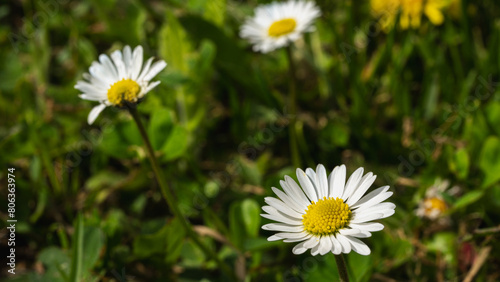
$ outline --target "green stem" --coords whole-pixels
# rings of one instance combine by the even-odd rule
[[[140,119],[140,117],[134,105],[130,105],[128,109],[137,125],[144,143],[156,178],[161,189],[163,195],[171,211],[180,221],[187,234],[193,241],[206,255],[214,260],[225,274],[231,278],[234,278],[235,276],[228,266],[217,256],[217,254],[203,244],[193,229],[191,225],[183,215],[177,205],[173,194],[170,190],[167,183],[166,183],[161,171],[152,146],[145,129]]]
[[[290,146],[293,167],[300,168],[301,164],[299,152],[298,147],[296,125],[297,116],[296,97],[296,84],[297,86],[295,67],[294,62],[292,56],[292,52],[290,45],[285,48],[289,65],[289,83],[288,108],[290,119],[289,124]]]
[[[338,269],[340,280],[342,282],[347,282],[349,281],[346,264],[344,258],[342,254],[338,254],[340,255],[335,255],[335,258]]]

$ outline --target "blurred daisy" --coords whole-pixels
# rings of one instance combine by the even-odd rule
[[[420,203],[416,211],[417,216],[424,218],[424,217],[433,220],[435,220],[442,216],[448,209],[448,205],[442,196],[445,192],[451,196],[457,194],[460,188],[457,185],[448,190],[450,183],[448,180],[443,180],[437,179],[434,185],[428,188],[426,192],[425,197]]]
[[[246,20],[245,24],[241,27],[240,36],[250,41],[253,45],[253,50],[267,53],[276,49],[286,46],[291,42],[296,41],[303,33],[313,31],[313,21],[321,15],[319,8],[313,2],[303,1],[289,1],[287,2],[275,2],[257,7],[255,12],[255,16]]]
[[[351,175],[346,183],[346,169],[344,165],[336,167],[328,177],[324,166],[320,164],[315,171],[309,168],[304,171],[297,169],[297,175],[300,186],[289,176],[285,176],[285,180],[280,182],[283,191],[273,187],[272,189],[279,199],[267,196],[264,201],[269,205],[262,208],[266,213],[261,216],[279,222],[264,225],[262,229],[280,232],[268,237],[268,241],[283,240],[287,242],[300,242],[293,249],[293,254],[301,254],[310,249],[312,255],[331,253],[335,254],[348,253],[352,250],[363,255],[367,255],[371,252],[368,246],[357,238],[371,237],[371,232],[383,230],[384,225],[371,221],[391,216],[394,212],[396,206],[392,203],[382,202],[391,196],[393,192],[388,192],[389,186],[383,186],[364,196],[377,177],[370,172],[363,176],[363,168],[359,168]]]
[[[119,50],[112,52],[111,59],[106,55],[102,53],[99,57],[99,62],[94,61],[89,69],[89,73],[84,73],[82,77],[86,80],[79,80],[74,87],[82,92],[80,98],[87,100],[96,101],[100,103],[91,110],[88,117],[88,123],[92,124],[103,109],[108,106],[122,107],[131,103],[136,103],[161,82],[157,81],[150,83],[150,80],[166,67],[165,61],[161,60],[152,64],[153,58],[150,58],[143,66],[143,48],[138,46],[132,51],[129,46],[124,46],[123,53]]]
[[[400,17],[399,24],[402,29],[417,28],[421,25],[421,19],[424,14],[432,24],[439,25],[443,23],[444,18],[442,10],[450,5],[451,0],[370,0],[372,11],[375,16],[380,17],[382,27],[386,30],[393,26],[399,11],[400,13]]]

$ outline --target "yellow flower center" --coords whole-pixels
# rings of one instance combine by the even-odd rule
[[[439,213],[442,213],[447,210],[447,206],[445,202],[443,200],[436,197],[431,198],[425,199],[424,205],[425,209],[425,214],[429,216],[435,210],[439,211]]]
[[[268,35],[272,37],[280,37],[280,36],[288,34],[294,31],[296,26],[296,22],[295,20],[291,18],[286,18],[288,19],[283,19],[275,22],[269,27],[268,31]]]
[[[312,204],[309,205],[306,210],[306,214],[302,216],[303,218],[302,222],[306,231],[311,234],[318,235],[327,235],[334,234],[347,225],[351,218],[352,213],[347,204],[342,201],[344,200],[337,198],[328,198],[324,197],[316,202],[312,201]]]
[[[119,106],[123,106],[123,101],[130,102],[137,102],[138,95],[140,91],[140,87],[137,82],[130,79],[123,79],[115,83],[109,88],[107,95],[109,102],[115,105]]]

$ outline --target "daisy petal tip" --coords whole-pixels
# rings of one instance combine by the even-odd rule
[[[273,235],[269,237],[268,236],[267,241],[278,241],[284,239],[280,237],[275,235]]]

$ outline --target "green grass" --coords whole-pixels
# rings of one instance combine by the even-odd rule
[[[338,278],[334,256],[292,255],[293,244],[265,240],[273,234],[259,228],[269,220],[259,217],[265,196],[273,196],[272,190],[286,174],[294,177],[287,124],[291,118],[286,106],[289,86],[287,54],[283,48],[268,54],[253,53],[248,43],[238,37],[239,27],[261,1],[203,0],[140,1],[136,0],[50,1],[15,1],[0,4],[0,183],[7,184],[7,168],[16,167],[16,276],[7,273],[7,266],[2,264],[0,276],[23,282],[38,278],[42,281],[200,281],[223,281],[226,277],[182,231],[182,224],[170,214],[153,174],[138,130],[128,112],[107,107],[91,127],[85,122],[93,103],[80,99],[74,86],[98,55],[128,46],[143,45],[146,57],[157,56],[169,64],[156,78],[162,82],[138,107],[166,179],[177,198],[178,207],[202,235],[201,240],[238,274],[252,281],[332,281]],[[352,281],[440,281],[464,280],[475,262],[480,264],[475,281],[498,281],[500,270],[499,221],[500,179],[500,6],[495,0],[463,1],[467,16],[455,17],[445,9],[445,23],[434,27],[424,18],[420,29],[380,31],[370,12],[369,2],[317,1],[324,15],[316,22],[317,30],[297,42],[292,49],[297,79],[297,141],[302,168],[324,164],[327,170],[344,163],[350,173],[361,166],[379,176],[373,186],[390,185],[394,195],[389,199],[397,205],[396,214],[382,221],[385,229],[364,240],[373,251],[369,257],[350,253],[346,258]],[[414,213],[436,179],[448,179],[458,192],[442,194],[449,208],[441,220],[421,219]],[[7,190],[0,189],[0,224],[6,226]],[[0,240],[1,250],[7,250],[5,237]]]

